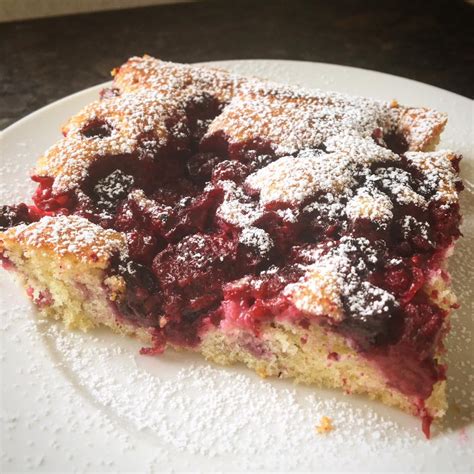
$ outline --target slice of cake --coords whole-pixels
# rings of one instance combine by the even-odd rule
[[[420,417],[427,437],[431,421],[446,412],[445,367],[440,360],[451,309],[457,306],[445,265],[459,233],[459,156],[449,151],[433,151],[446,122],[444,114],[425,109],[279,85],[235,76],[219,70],[163,62],[147,56],[131,59],[116,71],[113,86],[66,124],[63,137],[39,159],[32,178],[39,184],[31,205],[2,206],[0,217],[0,254],[5,268],[16,271],[42,314],[65,322],[69,328],[89,329],[102,324],[145,341],[144,354],[159,354],[169,347],[191,349],[220,364],[243,362],[263,376],[292,377],[296,381],[365,394]]]

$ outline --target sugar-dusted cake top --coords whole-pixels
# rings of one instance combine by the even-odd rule
[[[111,256],[119,253],[126,254],[127,250],[126,240],[120,233],[110,229],[104,229],[79,216],[72,215],[70,216],[44,217],[40,220],[29,225],[23,224],[11,228],[2,234],[0,240],[4,243],[9,241],[8,246],[21,246],[27,253],[29,248],[42,252],[46,258],[56,258],[71,257],[94,267],[98,266],[104,268],[110,264],[109,260]]]
[[[292,154],[306,148],[320,148],[326,146],[326,141],[335,136],[345,135],[367,138],[371,137],[377,129],[386,136],[398,134],[410,150],[424,150],[442,130],[446,122],[445,114],[422,108],[408,108],[400,106],[395,102],[388,103],[366,98],[349,96],[339,93],[305,89],[269,83],[252,81],[242,85],[223,112],[213,121],[206,135],[223,134],[232,143],[259,141],[270,145],[278,156]]]
[[[102,157],[124,155],[138,156],[165,150],[188,150],[194,138],[204,137],[204,142],[216,135],[224,135],[229,143],[244,145],[255,141],[269,144],[278,156],[294,153],[305,148],[331,147],[335,136],[370,138],[375,130],[388,137],[397,132],[410,150],[424,150],[441,131],[446,121],[445,114],[426,109],[407,108],[370,99],[286,86],[235,76],[220,70],[165,62],[146,56],[142,58],[132,58],[116,71],[112,88],[104,92],[101,99],[86,107],[63,127],[65,137],[48,150],[37,163],[35,175],[55,177],[54,191],[58,193],[73,190],[86,176],[90,166]]]

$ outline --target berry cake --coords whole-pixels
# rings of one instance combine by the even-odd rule
[[[168,347],[198,351],[210,360],[223,364],[242,362],[262,376],[290,377],[301,383],[343,388],[347,393],[363,393],[420,417],[427,437],[432,420],[444,415],[446,367],[440,362],[451,310],[457,306],[445,264],[460,233],[459,156],[450,151],[433,151],[447,120],[444,114],[427,109],[269,83],[208,68],[168,63],[147,56],[132,58],[114,72],[114,84],[64,126],[63,137],[40,158],[31,177],[38,185],[31,203],[1,207],[0,254],[4,268],[16,271],[42,315],[63,320],[67,327],[87,330],[101,324],[144,341],[143,354],[160,354]]]

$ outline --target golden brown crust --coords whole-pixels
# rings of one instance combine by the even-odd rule
[[[403,135],[409,146],[409,151],[431,151],[437,145],[440,136],[444,129],[447,122],[447,114],[426,108],[402,108],[400,110],[400,114],[396,122],[397,131]]]
[[[423,150],[438,139],[447,121],[445,114],[429,109],[402,107],[395,102],[389,103],[381,102],[370,99],[320,91],[315,91],[269,83],[252,81],[242,86],[227,107],[212,123],[207,133],[208,137],[218,134],[224,135],[231,144],[261,141],[268,143],[278,155],[292,154],[304,148],[318,148],[325,144],[326,140],[337,135],[356,135],[363,138],[370,138],[376,128],[386,133],[394,132],[401,133],[406,140],[410,151]]]
[[[113,87],[119,92],[105,94],[103,98],[92,103],[68,121],[63,128],[64,138],[50,148],[38,161],[34,171],[35,175],[55,177],[53,192],[60,193],[68,191],[76,187],[84,179],[91,164],[104,156],[131,155],[139,150],[145,135],[147,141],[153,140],[155,148],[165,148],[173,138],[184,136],[183,132],[186,128],[186,108],[191,101],[198,101],[204,97],[211,96],[224,103],[229,100],[234,90],[244,79],[238,78],[220,70],[163,62],[150,57],[131,59],[116,72]],[[86,136],[81,132],[92,122],[107,126],[108,132],[107,136]]]
[[[118,93],[110,93],[86,107],[63,127],[64,138],[50,148],[38,161],[34,173],[38,175],[54,177],[53,192],[60,193],[74,189],[84,179],[91,164],[103,156],[133,154],[140,148],[143,135],[151,134],[157,147],[166,147],[172,137],[179,136],[186,126],[186,107],[190,100],[210,95],[224,104],[230,103],[209,127],[207,135],[224,134],[231,143],[242,143],[255,140],[268,141],[279,156],[305,148],[318,147],[331,137],[352,132],[361,137],[369,138],[376,127],[388,131],[393,129],[402,134],[412,151],[429,149],[437,142],[446,122],[446,115],[427,109],[405,108],[395,103],[389,104],[368,99],[301,89],[237,77],[220,70],[165,62],[146,56],[132,58],[116,71],[113,86]],[[81,131],[93,122],[104,123],[109,129],[108,136],[85,136]]]
[[[227,71],[215,68],[202,67],[162,61],[147,55],[141,57],[133,57],[112,73],[114,77],[114,85],[120,92],[132,92],[144,87],[156,90],[165,95],[169,95],[170,91],[181,93],[185,93],[191,89],[195,88],[207,91],[224,103],[230,101],[235,91],[242,83],[246,82],[246,78],[230,75]]]
[[[94,224],[83,218],[74,216],[43,217],[40,221],[30,224],[13,227],[4,232],[0,233],[0,252],[5,251],[7,258],[11,252],[19,254],[27,254],[32,251],[39,252],[54,259],[63,259],[73,264],[80,262],[95,268],[107,268],[112,254],[126,252],[126,244],[125,237],[118,232],[111,230],[106,230],[99,226]]]

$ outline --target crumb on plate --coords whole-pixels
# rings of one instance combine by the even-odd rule
[[[319,434],[324,434],[329,432],[333,430],[335,428],[333,427],[331,418],[327,417],[328,416],[323,416],[320,421],[319,425],[316,425],[316,432]]]

